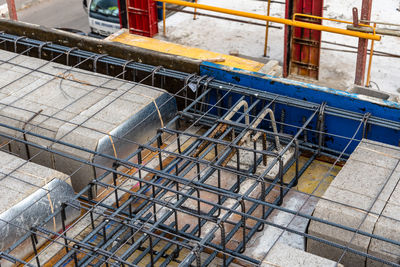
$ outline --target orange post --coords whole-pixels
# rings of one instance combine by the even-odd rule
[[[17,14],[15,5],[15,1],[13,0],[7,0],[8,9],[9,13],[10,19],[18,21]]]
[[[194,15],[193,20],[196,20],[197,7],[196,9],[195,7],[194,11]],[[195,0],[196,5],[198,2],[198,0]]]
[[[163,6],[163,35],[166,36],[166,4],[164,1]]]

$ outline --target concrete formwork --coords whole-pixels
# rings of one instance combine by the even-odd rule
[[[3,51],[1,51],[0,56],[6,63],[0,65],[0,114],[2,123],[84,148],[120,158],[126,157],[137,148],[137,143],[145,143],[156,133],[156,129],[160,127],[176,114],[176,100],[164,90],[152,87],[124,81],[95,73],[74,69],[58,64]],[[2,138],[3,148],[32,161],[58,170],[70,175],[75,191],[79,191],[93,179],[101,175],[104,171],[62,156],[53,154],[31,146],[27,146],[19,142],[11,142]],[[50,148],[90,162],[94,162],[106,167],[112,167],[113,162],[102,157],[47,140],[7,128],[1,127],[0,132],[28,141],[46,148]]]

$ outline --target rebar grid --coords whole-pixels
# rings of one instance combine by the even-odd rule
[[[83,210],[83,216],[59,234],[40,225],[28,230],[28,234],[8,250],[1,253],[3,259],[28,265],[40,264],[39,258],[47,249],[56,244],[63,247],[63,257],[53,265],[60,266],[70,262],[78,266],[95,265],[112,265],[133,266],[145,264],[144,257],[150,257],[147,266],[159,265],[164,266],[174,263],[187,266],[193,263],[206,266],[218,257],[225,267],[233,262],[260,265],[260,260],[249,258],[243,254],[247,243],[256,232],[262,230],[265,224],[334,246],[393,266],[398,265],[357,250],[297,231],[289,227],[267,221],[273,209],[320,222],[400,246],[398,241],[388,239],[342,225],[337,224],[294,210],[290,210],[280,206],[285,196],[316,157],[320,155],[329,155],[335,159],[334,166],[345,157],[348,145],[341,151],[332,151],[324,146],[324,136],[333,135],[349,143],[361,141],[356,138],[363,125],[364,137],[367,124],[384,126],[390,128],[399,127],[397,122],[382,121],[367,114],[357,114],[331,108],[325,104],[314,104],[231,85],[209,79],[127,62],[124,69],[116,78],[124,76],[126,67],[133,71],[149,68],[147,77],[154,85],[155,73],[163,77],[173,77],[182,80],[184,84],[172,97],[185,101],[185,108],[146,144],[137,144],[140,148],[125,159],[103,154],[39,135],[30,130],[20,129],[1,123],[0,127],[17,131],[22,134],[17,138],[1,133],[2,137],[71,159],[106,171],[77,195],[81,208],[72,203],[64,203],[63,209],[50,216],[47,221],[58,214],[62,214],[67,206]],[[115,162],[112,169],[24,140],[22,135],[29,135],[109,159]],[[260,117],[268,107],[277,113],[278,106],[283,110],[294,107],[306,110],[309,115],[300,126],[286,123],[284,119],[275,121],[281,132],[271,131],[273,120]],[[353,136],[340,136],[323,131],[324,118],[328,114],[357,122]],[[35,255],[29,262],[13,258],[12,252],[20,243],[31,237]],[[68,235],[86,219],[90,220],[87,226],[92,229],[86,234],[78,237]],[[253,155],[253,161],[246,170],[241,167],[239,154],[244,151]],[[298,159],[303,152],[313,153],[305,165],[299,166]],[[37,237],[49,240],[45,248],[38,251],[35,245]],[[91,194],[93,187],[104,188],[104,194],[97,198]],[[296,170],[296,175],[284,181],[285,174],[292,165]],[[96,63],[110,58],[105,56],[95,56],[86,54],[86,60],[96,58]],[[234,110],[242,100],[249,104],[246,111]],[[188,96],[189,83],[196,86],[195,99]],[[221,181],[233,176],[235,183],[223,186]],[[294,151],[290,160],[285,163],[282,158],[290,150]],[[108,184],[103,181],[108,174],[113,174],[113,184]],[[309,142],[305,135],[316,135],[317,143]],[[268,175],[275,165],[279,168],[277,175]],[[241,187],[248,181],[252,183],[246,190],[241,192]],[[287,127],[295,129],[293,134],[284,134]],[[236,157],[236,167],[226,166]],[[262,136],[261,145],[252,137]],[[283,147],[277,150],[276,136]],[[236,113],[232,120],[226,118],[232,112]],[[84,51],[68,50],[69,55]],[[256,190],[260,190],[258,196],[250,195]],[[261,118],[260,124],[254,127],[254,123]],[[258,168],[263,168],[261,174],[257,174]],[[45,50],[48,45],[38,46]],[[62,120],[53,116],[47,118]],[[216,184],[209,182],[216,178]],[[308,197],[316,197],[309,193]],[[96,236],[96,242],[91,241]]]

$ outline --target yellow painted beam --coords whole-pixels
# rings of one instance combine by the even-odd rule
[[[265,64],[244,58],[227,55],[198,48],[190,47],[147,37],[135,35],[125,31],[112,35],[108,39],[109,41],[116,42],[160,52],[175,55],[206,61],[214,62],[221,65],[234,68],[237,68],[249,71],[256,72],[260,70]]]
[[[286,25],[314,30],[322,31],[345,35],[366,39],[381,41],[381,36],[375,34],[371,34],[367,33],[344,29],[321,25],[293,20],[257,14],[241,11],[223,8],[201,4],[197,4],[189,2],[178,0],[157,0],[160,2],[190,7],[200,9],[221,13],[256,19],[264,21],[273,22]]]

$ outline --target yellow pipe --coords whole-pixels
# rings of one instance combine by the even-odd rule
[[[353,24],[353,22],[341,20],[330,18],[326,18],[318,16],[306,14],[299,13],[295,13],[293,16],[293,20],[296,20],[297,15],[298,16],[311,18],[323,20],[327,20],[329,21],[341,23],[348,24]],[[372,29],[373,35],[376,35],[376,23],[374,27],[369,25],[359,23],[359,26],[368,27]]]
[[[268,40],[269,30],[269,21],[266,22],[266,27],[265,42],[264,53],[264,57],[268,56],[267,55]],[[267,16],[271,15],[270,14],[270,10],[271,0],[268,0],[267,12]]]
[[[290,26],[322,31],[334,33],[356,37],[366,39],[380,41],[382,36],[344,29],[337,28],[333,27],[310,23],[297,21],[270,16],[268,16],[246,12],[217,7],[207,5],[199,4],[192,3],[178,0],[157,0],[161,2],[196,8],[216,12],[239,16],[244,17],[266,21],[283,24]]]
[[[166,4],[164,1],[163,6],[163,35],[166,36]]]

